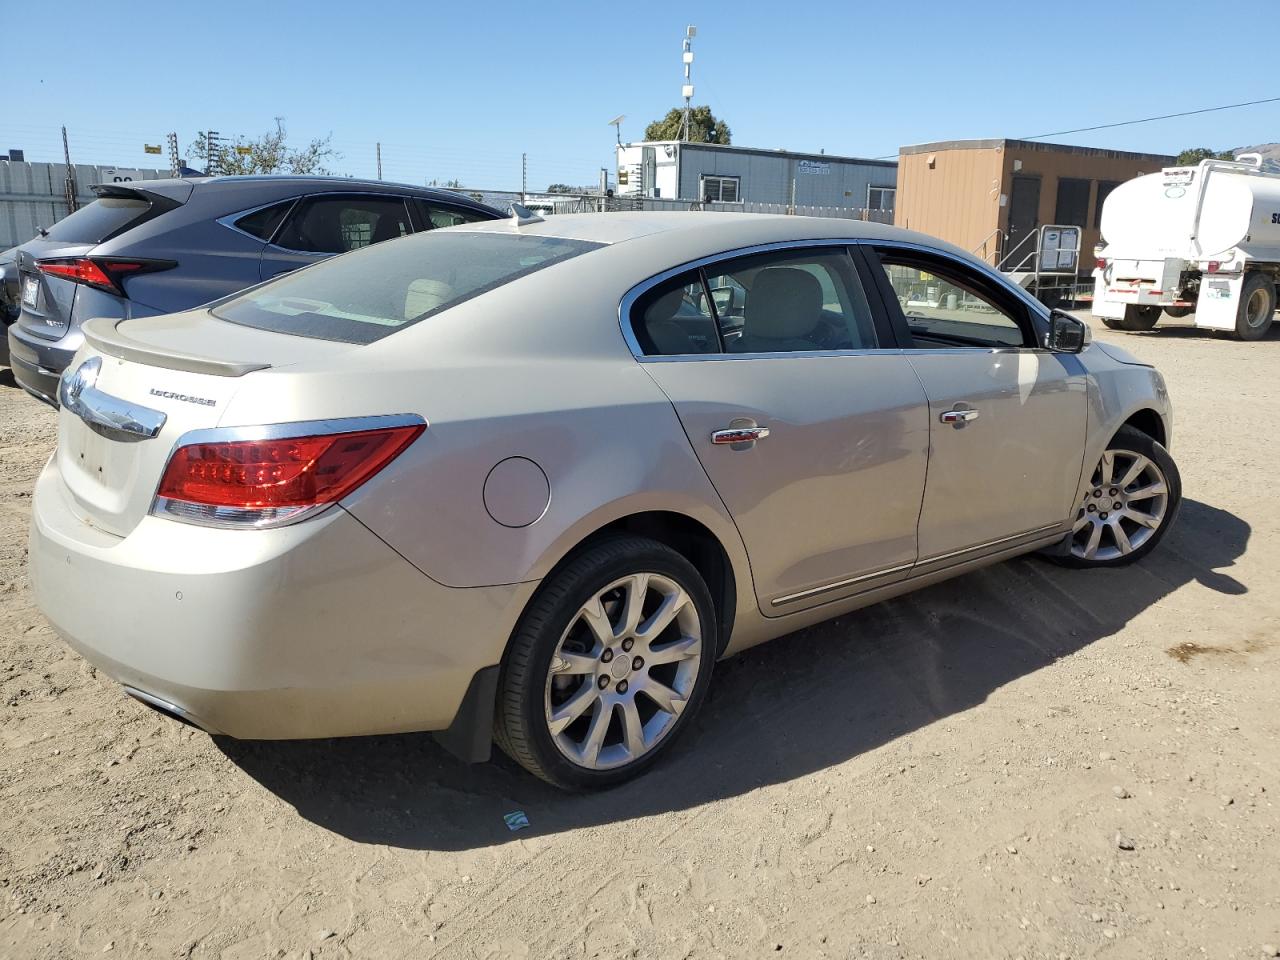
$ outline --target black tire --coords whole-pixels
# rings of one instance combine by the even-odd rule
[[[1165,314],[1174,319],[1181,319],[1193,313],[1194,307],[1188,306],[1169,306],[1164,308]]]
[[[711,594],[695,567],[682,555],[658,541],[636,536],[621,536],[603,540],[583,551],[549,579],[531,601],[515,631],[502,665],[495,719],[495,741],[502,750],[531,773],[561,789],[579,791],[609,788],[641,774],[669,751],[705,699],[717,650],[718,625]],[[553,656],[584,604],[612,583],[635,573],[657,574],[677,583],[688,595],[697,611],[701,644],[696,680],[684,707],[658,742],[638,759],[610,769],[592,769],[569,760],[557,746],[548,725],[545,701]],[[611,713],[610,725],[621,721]]]
[[[1111,329],[1122,329],[1120,320],[1115,318],[1105,317],[1100,317],[1101,321],[1106,328]]]
[[[1132,332],[1138,332],[1151,330],[1159,320],[1161,311],[1159,307],[1151,305],[1141,306],[1128,304],[1125,308],[1125,315],[1119,322],[1119,329]]]
[[[1138,547],[1119,556],[1089,559],[1071,552],[1070,548],[1083,533],[1071,535],[1067,541],[1068,548],[1060,553],[1048,555],[1049,559],[1064,566],[1092,569],[1129,565],[1142,559],[1154,550],[1176,520],[1182,498],[1181,480],[1177,465],[1166,449],[1151,436],[1127,425],[1120,428],[1107,446],[1107,451],[1131,451],[1152,460],[1163,476],[1167,491],[1167,499],[1160,524]],[[1092,488],[1086,488],[1084,500],[1076,519],[1083,519],[1092,494]],[[1106,490],[1098,502],[1106,503],[1109,499]],[[1096,467],[1091,483],[1097,479]]]
[[[1275,288],[1270,278],[1263,274],[1254,272],[1246,275],[1241,291],[1235,330],[1235,334],[1238,339],[1246,341],[1255,341],[1264,337],[1272,325],[1276,302]],[[1256,297],[1258,302],[1251,306]]]

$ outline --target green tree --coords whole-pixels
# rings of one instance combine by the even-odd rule
[[[1175,162],[1177,166],[1193,166],[1206,159],[1234,160],[1234,155],[1232,151],[1218,152],[1206,147],[1186,148],[1178,154]]]
[[[331,135],[313,139],[303,147],[295,148],[288,145],[284,117],[275,117],[276,130],[253,139],[239,137],[232,143],[222,142],[214,145],[214,156],[210,159],[208,139],[202,130],[188,149],[188,156],[198,165],[225,175],[270,174],[279,173],[327,175],[332,172],[326,165],[327,161],[339,158],[340,154],[331,146]]]
[[[701,105],[690,108],[690,120],[689,141],[729,145],[731,141],[731,130],[725,122],[714,117],[709,106]],[[673,108],[664,117],[649,124],[645,129],[645,140],[680,140],[683,123],[683,108]]]
[[[569,194],[583,192],[578,189],[562,183],[552,183],[547,188],[545,192],[555,194]]]

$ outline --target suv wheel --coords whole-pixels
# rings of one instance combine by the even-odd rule
[[[532,773],[561,788],[578,790],[608,787],[638,775],[669,749],[704,699],[716,652],[716,615],[709,591],[692,563],[670,548],[648,538],[626,537],[601,542],[572,561],[543,587],[518,626],[503,666],[495,723],[496,739],[502,749]]]

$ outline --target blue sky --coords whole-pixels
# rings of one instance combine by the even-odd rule
[[[0,122],[0,149],[23,146],[31,160],[61,159],[59,125],[69,128],[74,161],[132,166],[159,166],[141,150],[176,129],[183,147],[205,126],[227,134],[258,135],[283,115],[294,141],[330,134],[340,153],[334,172],[373,176],[375,142],[383,142],[384,177],[411,182],[459,177],[468,187],[519,188],[521,153],[527,153],[531,190],[552,182],[595,183],[600,165],[613,166],[611,117],[624,113],[623,139],[641,139],[644,125],[679,103],[684,25],[696,24],[695,97],[731,125],[734,143],[872,157],[895,153],[899,145],[945,139],[1015,137],[1280,95],[1272,70],[1239,70],[1247,46],[1245,21],[1226,28],[1226,42],[1206,42],[1202,4],[1169,0],[1089,6],[972,0],[685,3],[375,3],[222,0],[206,6],[132,0],[115,16],[102,3],[1,1],[11,28],[20,4],[23,43],[6,44],[5,107]],[[1058,138],[1062,142],[1163,153],[1199,144],[1221,149],[1280,139],[1280,103]]]

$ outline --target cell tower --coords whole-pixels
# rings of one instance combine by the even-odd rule
[[[684,83],[682,87],[682,94],[684,101],[684,111],[682,128],[681,141],[688,141],[690,129],[690,117],[691,103],[694,93],[694,87],[691,80],[691,68],[694,58],[692,47],[692,39],[696,36],[697,26],[690,25],[686,27],[686,36],[683,42],[683,51],[682,55],[684,78]]]

